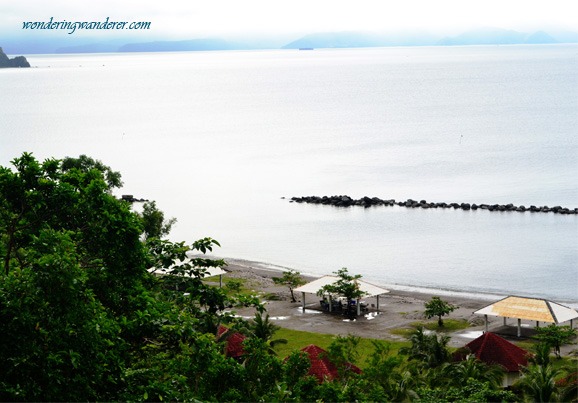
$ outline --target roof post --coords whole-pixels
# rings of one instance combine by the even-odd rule
[[[304,314],[305,310],[305,303],[306,305],[305,298],[305,292],[302,292],[302,310]]]
[[[517,328],[517,337],[520,338],[521,336],[521,320],[519,317],[517,320],[518,325]]]

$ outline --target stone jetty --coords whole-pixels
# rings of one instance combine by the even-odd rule
[[[397,206],[409,208],[415,208],[430,209],[434,208],[470,210],[482,210],[502,212],[525,212],[536,213],[540,212],[545,213],[551,212],[557,214],[578,214],[578,208],[570,208],[559,206],[536,206],[532,205],[528,206],[522,205],[517,206],[513,204],[482,204],[434,202],[429,202],[425,200],[418,200],[408,199],[405,201],[397,201],[394,199],[383,199],[376,197],[363,197],[359,199],[354,199],[346,195],[337,195],[335,196],[317,196],[291,197],[290,202],[328,205],[338,207],[344,207],[359,206],[367,208],[377,206]]]

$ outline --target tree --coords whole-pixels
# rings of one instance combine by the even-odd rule
[[[88,285],[88,275],[79,264],[80,259],[72,238],[74,234],[46,229],[36,235],[28,249],[30,264],[2,276],[0,283],[0,360],[3,364],[0,368],[0,400],[56,401],[107,400],[114,399],[114,387],[109,383],[109,379],[120,379],[124,368],[122,357],[127,348],[126,342],[119,338],[121,327],[103,306]]]
[[[411,346],[400,349],[400,354],[408,355],[411,360],[416,360],[421,365],[423,365],[427,368],[435,368],[448,361],[450,356],[447,346],[450,340],[450,337],[446,335],[439,335],[434,332],[427,334],[422,326],[419,326],[411,335],[409,339],[411,343]]]
[[[270,353],[275,354],[274,349],[276,345],[281,344],[287,344],[288,341],[285,339],[273,339],[274,334],[281,328],[268,320],[270,315],[266,314],[264,316],[262,312],[257,312],[254,317],[253,321],[250,325],[250,329],[254,336],[262,340],[268,344],[270,348]]]
[[[556,385],[556,377],[560,375],[561,371],[549,365],[531,365],[523,369],[522,376],[518,382],[518,384],[523,390],[525,395],[536,402],[549,402],[553,401],[560,389]]]
[[[560,346],[567,343],[576,336],[576,330],[568,326],[558,326],[554,324],[548,325],[550,326],[540,328],[536,328],[537,332],[536,338],[542,342],[545,343],[555,350],[554,351],[557,357],[560,358]]]
[[[334,272],[339,278],[335,283],[323,286],[317,293],[317,295],[322,296],[326,294],[340,295],[346,298],[348,306],[349,307],[352,301],[355,301],[367,294],[360,289],[358,281],[362,276],[360,275],[350,275],[347,268],[344,267],[336,272]]]
[[[176,218],[171,218],[165,221],[164,213],[156,207],[156,201],[144,202],[141,215],[143,223],[145,239],[154,238],[161,238],[169,234],[173,225],[177,222]]]
[[[434,317],[438,316],[438,326],[443,328],[443,323],[442,316],[447,315],[457,309],[458,307],[440,299],[439,297],[434,296],[430,301],[425,304],[425,314],[428,319]]]
[[[355,373],[352,369],[352,365],[354,365],[358,362],[360,355],[358,349],[360,341],[360,337],[352,335],[345,336],[347,337],[338,336],[329,344],[327,351],[327,359],[336,366],[340,380],[346,380],[355,375]]]
[[[222,311],[233,302],[219,289],[205,284],[202,280],[207,268],[224,266],[223,260],[189,255],[188,251],[204,254],[220,244],[211,238],[203,238],[189,245],[150,238],[143,243],[143,222],[127,203],[114,197],[110,190],[120,184],[120,176],[99,162],[86,157],[62,161],[51,158],[39,163],[29,152],[12,161],[13,169],[0,166],[0,256],[3,266],[0,272],[0,388],[0,401],[21,401],[212,400],[252,400],[245,390],[247,372],[242,367],[223,356],[215,340],[214,331],[220,321],[233,320]],[[151,267],[164,269],[168,275],[157,277],[146,271]],[[246,299],[243,304],[257,304],[255,300]]]
[[[299,272],[292,269],[284,272],[282,277],[278,277],[272,278],[275,284],[285,285],[288,287],[291,294],[291,302],[296,302],[296,299],[294,295],[294,288],[304,284],[305,282],[302,278],[300,272]]]
[[[497,389],[501,387],[504,374],[504,368],[498,365],[489,365],[481,361],[473,354],[467,354],[466,359],[456,363],[446,364],[442,370],[450,381],[449,383],[454,386],[461,386],[467,383],[468,379],[474,379],[481,382],[488,383],[492,389]]]

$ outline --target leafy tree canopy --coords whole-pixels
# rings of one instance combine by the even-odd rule
[[[434,296],[430,301],[425,304],[425,314],[427,318],[438,317],[438,326],[443,328],[443,323],[442,316],[447,315],[457,309],[458,307],[451,304],[447,302],[436,296]]]
[[[304,284],[306,282],[302,278],[300,272],[291,269],[291,270],[284,272],[282,277],[276,277],[272,280],[277,284],[284,285],[288,287],[290,291],[291,295],[291,301],[296,303],[296,299],[294,295],[294,289],[299,286]]]
[[[349,301],[353,301],[362,297],[367,294],[360,289],[358,281],[362,276],[360,275],[350,275],[347,268],[343,268],[334,273],[340,278],[332,284],[328,284],[320,289],[317,294],[320,295],[329,294],[340,295],[344,297]]]
[[[555,324],[550,325],[545,327],[536,328],[537,332],[536,338],[547,345],[551,348],[553,348],[557,357],[560,357],[560,348],[562,345],[567,343],[576,337],[576,329],[574,329],[569,326],[559,326]]]

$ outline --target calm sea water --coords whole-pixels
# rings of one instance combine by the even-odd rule
[[[414,210],[396,207],[342,209],[291,203],[281,197],[342,194],[431,201],[578,206],[578,46],[546,45],[542,46],[504,46],[214,52],[29,56],[32,69],[0,71],[0,164],[5,166],[24,151],[31,151],[39,158],[89,155],[122,172],[125,185],[120,193],[154,200],[165,213],[178,219],[171,238],[190,242],[204,236],[216,237],[223,246],[217,255],[262,261],[315,274],[328,274],[344,266],[375,283],[424,287],[478,293],[513,294],[551,298],[578,304],[578,216],[450,210]]]

